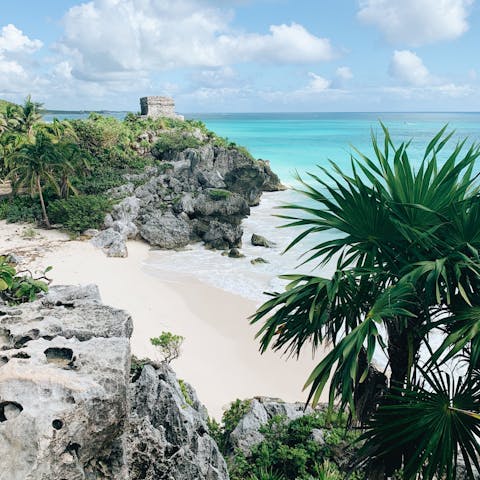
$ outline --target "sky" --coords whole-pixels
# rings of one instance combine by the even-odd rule
[[[480,0],[88,0],[0,0],[0,98],[19,102],[29,94],[50,109],[95,109],[138,111],[140,96],[169,95],[175,98],[177,111],[185,113],[202,112],[480,111]]]

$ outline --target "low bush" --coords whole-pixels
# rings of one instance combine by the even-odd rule
[[[72,196],[67,199],[55,200],[48,205],[48,212],[52,222],[61,224],[67,231],[77,234],[91,228],[99,229],[103,224],[106,213],[110,210],[112,204],[108,199],[102,196],[92,195],[86,195],[84,196]]]
[[[250,455],[246,455],[239,451],[235,451],[229,460],[230,474],[232,480],[236,480],[268,478],[282,478],[286,480],[315,480],[319,479],[340,480],[347,478],[346,471],[349,458],[353,451],[352,445],[358,437],[357,433],[346,428],[346,416],[337,416],[334,421],[330,421],[326,413],[318,412],[311,415],[307,415],[292,421],[280,416],[273,417],[260,431],[266,437],[262,442],[252,447]],[[321,430],[324,437],[323,441],[316,440],[312,434],[315,429]],[[351,472],[349,478],[353,480],[363,478],[362,474]]]
[[[212,200],[223,200],[228,198],[231,194],[231,192],[227,190],[219,189],[209,189],[208,192],[209,195]]]
[[[0,219],[6,220],[9,223],[16,223],[20,222],[35,223],[42,218],[41,208],[37,198],[33,198],[27,195],[23,195],[4,199],[0,201]]]
[[[196,138],[190,135],[185,135],[181,133],[177,133],[164,133],[160,135],[152,150],[152,154],[157,158],[163,158],[176,152],[180,152],[188,148],[198,148],[202,143]]]

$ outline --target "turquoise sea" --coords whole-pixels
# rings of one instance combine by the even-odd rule
[[[328,159],[335,160],[343,170],[349,171],[351,144],[366,154],[371,153],[370,132],[381,134],[379,119],[388,127],[395,142],[411,140],[410,157],[414,162],[420,162],[424,148],[432,137],[446,124],[457,133],[451,143],[468,136],[470,142],[480,142],[480,113],[292,113],[276,114],[190,114],[185,117],[204,121],[210,129],[249,149],[255,157],[270,160],[272,168],[286,185],[294,184],[293,172],[297,170],[301,175],[309,171],[315,171],[317,165],[328,166]],[[284,222],[273,215],[280,212],[276,207],[287,202],[299,201],[298,194],[291,190],[283,192],[263,194],[260,206],[251,209],[251,215],[243,221],[244,233],[242,251],[246,257],[239,259],[232,259],[221,255],[217,252],[204,249],[201,245],[193,245],[182,251],[153,251],[145,267],[154,274],[168,279],[170,271],[193,276],[200,280],[260,303],[264,298],[261,292],[282,289],[283,283],[277,278],[280,274],[293,273],[303,251],[317,242],[319,238],[306,238],[299,247],[282,256],[282,251],[299,232],[291,229],[277,228]],[[253,247],[250,243],[251,233],[258,233],[277,243],[274,248]],[[249,261],[259,256],[265,259],[270,263],[253,265]],[[88,116],[85,112],[73,114],[69,112],[61,117],[80,118]],[[127,112],[107,112],[112,116],[123,118]],[[332,272],[325,268],[317,275],[329,276]],[[311,272],[313,266],[307,265],[299,269],[304,272]],[[46,119],[51,120],[52,116],[48,115]]]
[[[286,184],[292,182],[292,174],[296,169],[300,173],[314,170],[317,164],[326,165],[331,158],[342,167],[348,168],[352,145],[364,152],[371,152],[370,141],[371,132],[381,133],[380,120],[389,128],[395,141],[413,140],[410,150],[413,159],[421,157],[422,150],[435,133],[446,124],[456,132],[456,139],[468,137],[473,141],[480,142],[480,113],[275,113],[185,114],[186,118],[202,120],[212,130],[249,149],[255,157],[270,160],[272,167]],[[50,120],[55,116],[59,118],[86,118],[89,112],[56,112],[45,115],[45,120]],[[101,112],[122,119],[128,112]]]
[[[450,129],[455,130],[457,139],[467,137],[473,141],[480,142],[480,113],[300,113],[270,114],[202,114],[186,116],[204,121],[210,129],[248,148],[254,156],[270,160],[272,167],[286,183],[290,183],[293,171],[297,170],[301,173],[314,170],[316,165],[326,165],[329,159],[334,160],[343,168],[349,168],[352,145],[361,151],[371,153],[370,140],[371,132],[381,134],[380,120],[388,127],[394,140],[401,141],[412,139],[410,151],[413,160],[420,158],[423,150],[428,142],[444,125],[448,124]]]

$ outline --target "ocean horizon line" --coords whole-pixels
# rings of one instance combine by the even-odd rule
[[[390,111],[384,110],[386,111],[283,111],[279,112],[275,111],[251,112],[213,112],[189,112],[181,111],[180,113],[187,115],[287,115],[296,114],[300,115],[317,114],[325,115],[330,114],[480,114],[480,110],[472,111],[441,111],[429,110],[413,111],[403,110]],[[68,110],[58,109],[45,109],[41,112],[45,114],[66,113],[139,113],[131,110],[90,109]]]

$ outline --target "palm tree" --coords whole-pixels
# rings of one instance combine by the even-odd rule
[[[11,122],[15,129],[26,134],[29,140],[32,140],[34,136],[34,127],[38,124],[42,117],[40,112],[44,104],[37,102],[33,102],[30,95],[28,95],[25,100],[23,106],[18,106],[16,105],[10,108],[11,112],[12,120]]]
[[[71,180],[73,176],[82,176],[90,171],[89,155],[85,152],[81,150],[78,144],[78,138],[74,129],[71,123],[67,121],[60,121],[55,118],[52,123],[42,125],[41,129],[51,140],[58,152],[59,157],[59,161],[56,168],[57,177],[60,178],[60,194],[62,198],[67,198],[70,192],[78,193]]]
[[[51,228],[47,212],[43,193],[45,186],[52,186],[59,195],[60,189],[55,174],[55,170],[62,161],[58,150],[49,137],[42,132],[38,132],[33,143],[27,143],[12,155],[13,163],[8,176],[12,181],[15,193],[22,188],[26,188],[32,196],[38,194],[42,210],[43,219],[47,228]]]
[[[329,394],[331,405],[337,398],[341,408],[348,408],[361,421],[370,425],[376,412],[393,405],[401,409],[397,392],[417,391],[431,369],[455,358],[467,347],[476,352],[469,356],[469,371],[480,357],[480,336],[476,335],[480,324],[480,194],[474,171],[480,149],[477,144],[465,149],[465,141],[458,143],[442,163],[438,158],[453,134],[446,135],[444,128],[430,141],[416,171],[408,156],[409,141],[395,147],[386,128],[382,125],[385,140],[381,147],[375,135],[371,135],[375,158],[370,158],[357,151],[357,157],[351,157],[351,175],[332,162],[332,171],[320,167],[321,175],[309,174],[313,184],[301,180],[301,191],[309,203],[286,206],[295,213],[282,216],[290,222],[286,226],[307,227],[287,248],[292,247],[307,237],[335,231],[335,239],[321,240],[307,254],[306,262],[318,262],[319,266],[336,261],[336,270],[332,278],[298,274],[285,276],[289,283],[285,291],[270,294],[272,298],[260,307],[252,319],[252,323],[263,322],[258,334],[262,353],[269,347],[298,355],[307,343],[311,343],[314,350],[327,343],[332,347],[311,374],[306,383],[310,390],[307,400],[317,404],[330,379]],[[388,455],[378,456],[388,475],[412,459],[419,473],[432,456],[431,452],[425,457],[415,457],[415,450],[398,443],[388,446]],[[451,475],[444,465],[452,457],[456,460],[458,443],[451,442],[449,454],[442,457],[435,471]],[[374,359],[381,349],[387,358],[389,373],[386,377],[375,369]],[[476,439],[472,448],[460,451],[469,466],[480,450]],[[445,340],[436,352],[432,340],[436,334]],[[422,348],[433,353],[427,363],[419,356]],[[480,411],[479,403],[470,407]]]

